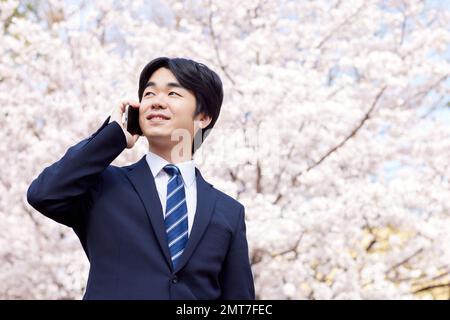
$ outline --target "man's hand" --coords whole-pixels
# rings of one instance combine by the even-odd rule
[[[131,149],[135,144],[139,138],[139,135],[135,134],[136,135],[131,135],[127,130],[125,126],[125,124],[123,120],[123,116],[126,111],[126,105],[130,105],[130,106],[135,108],[139,108],[140,104],[138,102],[126,100],[124,100],[121,102],[112,110],[110,119],[109,124],[113,121],[115,121],[119,124],[123,131],[126,137],[127,145],[127,149]]]

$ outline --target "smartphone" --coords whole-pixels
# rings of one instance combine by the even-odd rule
[[[137,134],[141,136],[143,135],[143,133],[140,127],[139,122],[139,108],[135,108],[127,104],[126,109],[126,119],[125,119],[127,126],[127,130],[131,135]]]

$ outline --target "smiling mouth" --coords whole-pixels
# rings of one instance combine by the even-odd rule
[[[164,115],[154,114],[150,115],[149,115],[145,118],[151,122],[161,122],[170,120],[170,118]]]
[[[149,119],[149,121],[154,122],[166,121],[170,120],[162,117],[153,117]]]

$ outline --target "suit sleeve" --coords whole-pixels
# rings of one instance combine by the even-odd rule
[[[245,213],[244,206],[240,213],[239,221],[226,257],[219,279],[222,291],[220,299],[227,300],[255,300],[255,292],[252,272],[251,269],[246,236]]]
[[[44,215],[60,223],[73,227],[78,222],[89,207],[90,191],[98,182],[100,175],[108,166],[126,147],[126,138],[120,125],[114,121],[109,124],[109,116],[99,129],[88,138],[69,148],[61,159],[43,170],[32,182],[27,191],[27,200],[31,206]]]

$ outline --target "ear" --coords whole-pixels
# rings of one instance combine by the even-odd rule
[[[195,131],[197,131],[199,129],[204,129],[211,123],[212,119],[211,117],[203,113],[199,113],[194,119],[195,127]]]

